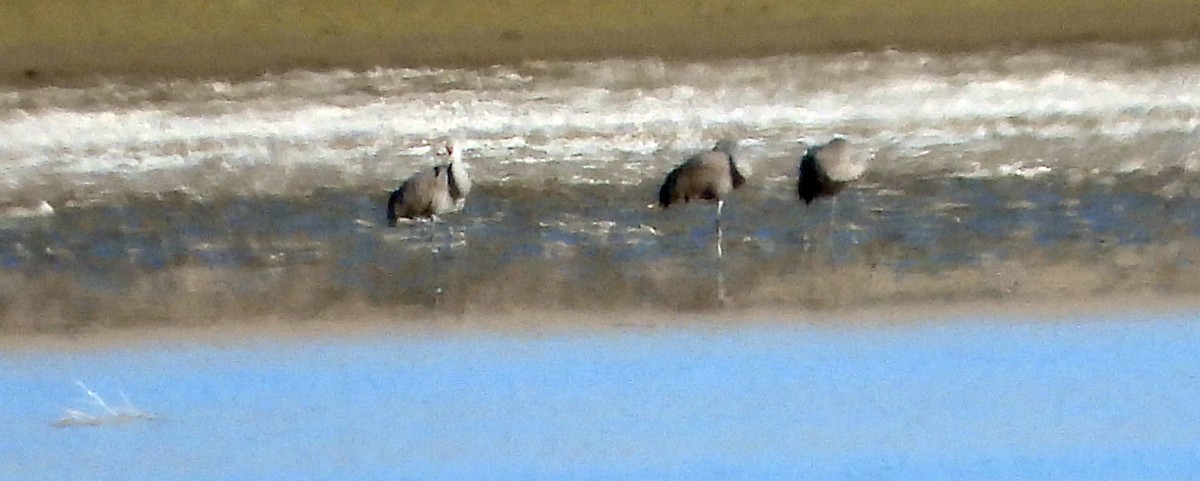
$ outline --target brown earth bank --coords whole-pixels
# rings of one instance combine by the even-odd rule
[[[603,260],[576,260],[580,275],[564,276],[562,262],[524,262],[503,267],[447,272],[425,285],[356,291],[327,281],[336,273],[336,265],[293,266],[285,269],[178,267],[142,276],[126,289],[110,291],[89,286],[69,274],[7,274],[0,278],[0,339],[88,337],[110,332],[135,338],[153,332],[267,333],[296,331],[355,332],[364,327],[422,331],[552,332],[565,327],[610,330],[670,327],[697,323],[719,325],[787,321],[835,326],[867,322],[912,322],[987,317],[1005,313],[1008,318],[1037,320],[1056,315],[1184,308],[1195,313],[1200,305],[1200,276],[1195,276],[1194,242],[1161,246],[1123,247],[1098,259],[1049,254],[970,265],[899,271],[873,264],[831,264],[807,255],[772,263],[731,263],[725,279],[726,301],[719,302],[717,281],[674,264],[648,265],[639,275],[605,269]],[[393,286],[403,274],[382,272],[370,282]]]
[[[899,3],[870,0],[825,1],[735,0],[662,0],[658,2],[573,0],[318,1],[218,0],[206,2],[142,0],[15,0],[0,4],[0,82],[23,84],[53,83],[102,75],[166,77],[241,76],[293,69],[366,68],[377,66],[471,66],[539,59],[580,59],[622,56],[650,56],[691,59],[767,56],[786,53],[883,49],[964,50],[1003,46],[1025,48],[1041,44],[1086,41],[1134,42],[1200,38],[1200,3],[1193,0],[1147,0],[1133,3],[1118,0],[978,1],[921,0]]]
[[[827,309],[795,308],[739,308],[687,313],[629,309],[601,311],[573,311],[541,309],[461,314],[440,312],[404,313],[361,310],[345,314],[328,313],[315,318],[301,319],[272,316],[180,325],[162,325],[131,329],[94,326],[55,332],[22,332],[0,331],[0,353],[24,355],[48,352],[90,352],[118,349],[201,345],[232,348],[265,343],[356,342],[471,336],[506,336],[522,338],[565,336],[647,335],[666,330],[718,332],[743,329],[784,329],[797,326],[840,330],[914,328],[937,325],[995,323],[1015,324],[1038,323],[1066,323],[1152,320],[1192,315],[1200,310],[1200,295],[1121,295],[998,299],[961,301],[927,301]]]

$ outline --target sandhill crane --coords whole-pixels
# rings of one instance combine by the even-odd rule
[[[746,169],[740,168],[736,160],[737,141],[724,139],[717,142],[712,150],[693,155],[673,170],[669,172],[659,191],[659,205],[665,209],[681,200],[685,203],[695,199],[717,202],[715,223],[717,238],[718,286],[718,298],[722,303],[726,300],[725,295],[723,269],[720,265],[723,257],[723,237],[721,225],[721,213],[725,197],[734,190],[742,186],[745,182]]]
[[[395,226],[399,218],[429,218],[461,210],[471,187],[471,182],[468,175],[466,162],[462,160],[461,153],[453,144],[447,144],[444,154],[451,157],[450,162],[414,174],[389,196],[387,207],[388,226]]]
[[[807,204],[823,197],[831,197],[830,227],[832,244],[837,201],[836,195],[851,182],[860,178],[866,169],[871,158],[869,154],[856,152],[849,147],[847,139],[836,137],[827,143],[806,147],[799,164],[799,174],[797,184],[797,196]]]
[[[736,141],[726,139],[718,142],[712,150],[693,155],[673,170],[669,172],[659,191],[659,203],[664,209],[681,200],[686,203],[694,199],[698,199],[717,202],[716,219],[716,229],[720,232],[720,217],[725,196],[745,183],[745,178],[735,159],[737,147]]]
[[[859,178],[867,168],[868,157],[855,155],[851,152],[845,139],[838,137],[825,144],[808,147],[802,157],[799,165],[798,196],[808,204],[822,197],[831,197],[838,193],[850,182]]]
[[[399,218],[436,220],[436,216],[462,210],[471,187],[471,182],[468,175],[466,162],[462,160],[461,151],[455,148],[454,143],[446,144],[443,154],[451,157],[449,162],[417,173],[408,178],[401,186],[390,194],[386,208],[388,225],[395,228]],[[434,293],[434,303],[440,304],[443,291],[442,286],[436,286]],[[436,244],[436,226],[430,223],[430,244]],[[435,262],[441,249],[435,246],[432,250]]]

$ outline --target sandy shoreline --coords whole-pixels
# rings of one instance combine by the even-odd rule
[[[1025,298],[911,303],[818,309],[786,308],[737,308],[699,312],[674,312],[658,310],[572,311],[538,310],[510,311],[489,315],[474,313],[462,315],[432,313],[413,317],[398,318],[384,311],[370,313],[362,312],[338,319],[332,316],[301,320],[275,317],[237,321],[226,320],[204,324],[143,326],[135,328],[89,327],[66,331],[36,333],[0,332],[0,352],[17,355],[44,352],[90,352],[117,349],[164,348],[175,345],[244,346],[264,342],[276,343],[349,342],[394,339],[469,336],[540,337],[550,336],[634,334],[673,330],[729,330],[797,326],[849,330],[891,327],[990,322],[1090,322],[1107,319],[1125,319],[1143,315],[1151,318],[1200,312],[1200,295],[1125,295],[1031,299]]]
[[[623,56],[656,56],[670,58],[724,58],[822,51],[873,50],[887,47],[934,50],[956,50],[1083,41],[1133,42],[1200,37],[1200,3],[1184,0],[1158,0],[1138,2],[1067,0],[1048,2],[960,2],[925,0],[905,3],[901,11],[892,3],[870,0],[840,2],[835,6],[816,1],[782,2],[775,0],[735,1],[589,2],[585,1],[496,3],[467,0],[432,2],[325,2],[306,0],[281,4],[266,1],[162,2],[141,1],[64,3],[21,0],[0,4],[0,83],[44,83],[97,75],[167,76],[240,76],[293,69],[368,68],[375,66],[470,65],[508,63],[531,59],[572,59]]]

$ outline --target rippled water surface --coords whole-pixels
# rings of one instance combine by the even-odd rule
[[[1143,45],[1090,44],[1044,49],[945,54],[887,51],[681,63],[650,59],[527,63],[474,70],[402,69],[284,73],[247,80],[104,79],[63,87],[0,88],[0,310],[5,327],[45,328],[92,323],[137,323],[251,314],[313,316],[337,308],[449,307],[462,312],[507,306],[606,308],[618,305],[691,309],[714,306],[716,288],[728,289],[730,303],[820,306],[962,296],[1093,294],[1112,291],[1199,292],[1200,218],[1200,45],[1192,41]],[[751,181],[725,205],[724,258],[715,259],[712,207],[649,209],[662,178],[678,161],[724,137],[739,138]],[[438,161],[432,152],[448,139],[458,139],[477,185],[463,212],[429,223],[386,228],[382,203],[403,178]],[[842,135],[875,158],[862,179],[831,202],[803,205],[794,194],[799,142],[820,142]]]

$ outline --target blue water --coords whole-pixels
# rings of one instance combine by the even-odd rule
[[[514,335],[401,333],[364,340],[248,341],[216,345],[176,343],[77,353],[0,353],[0,480],[376,479],[460,480],[667,479],[690,480],[765,479],[870,480],[1179,480],[1200,477],[1200,315],[1160,314],[1103,318],[1009,319],[897,326],[816,327],[804,324]],[[136,407],[156,414],[156,419],[101,426],[54,427],[67,408],[87,409],[88,399],[73,382],[78,379],[108,398],[123,390]]]

